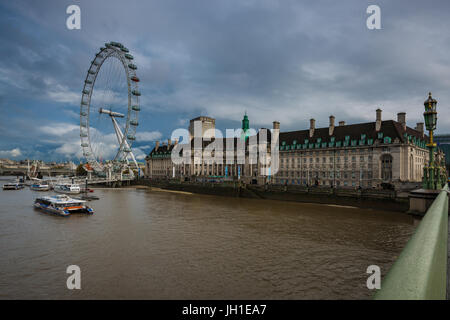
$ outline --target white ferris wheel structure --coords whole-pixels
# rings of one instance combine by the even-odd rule
[[[128,49],[118,42],[109,42],[97,53],[92,61],[84,82],[80,110],[80,136],[83,155],[94,172],[99,175],[106,175],[110,178],[127,173],[133,177],[141,171],[132,150],[132,145],[136,138],[136,131],[138,124],[138,117],[140,109],[139,98],[141,94],[138,87],[139,79],[136,74],[137,66],[133,63],[134,57],[130,54]]]

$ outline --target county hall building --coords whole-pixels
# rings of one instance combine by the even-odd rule
[[[414,129],[406,125],[406,112],[398,113],[396,120],[382,120],[382,110],[377,109],[373,122],[350,124],[341,121],[336,125],[334,116],[330,116],[328,126],[318,128],[314,119],[310,119],[310,127],[304,130],[279,132],[279,149],[278,170],[274,175],[268,170],[260,170],[264,167],[259,158],[256,164],[223,163],[219,164],[205,160],[198,164],[173,165],[170,155],[177,141],[160,145],[159,141],[146,158],[146,177],[152,179],[175,179],[185,181],[241,181],[245,183],[314,186],[376,188],[384,186],[392,186],[398,189],[419,186],[422,180],[423,168],[428,161],[428,152],[426,145],[428,137],[424,133],[424,123],[417,123]],[[215,128],[215,119],[208,117],[198,117],[190,121],[190,133],[195,121],[201,121],[204,132],[208,129]],[[249,121],[246,114],[242,126],[243,132],[249,128]],[[267,150],[267,156],[270,163],[270,129]],[[280,123],[274,120],[273,129],[280,129]],[[437,158],[444,158],[443,152],[438,152]],[[195,150],[192,143],[192,154],[200,150]],[[246,161],[248,158],[248,150],[246,150]],[[202,147],[207,147],[208,141]]]

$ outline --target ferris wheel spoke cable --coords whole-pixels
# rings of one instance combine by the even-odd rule
[[[123,65],[116,59],[106,62],[106,72],[102,74],[106,80],[106,84],[104,88],[101,92],[101,97],[98,101],[98,107],[94,109],[94,112],[97,112],[98,123],[103,123],[108,122],[107,125],[112,120],[107,116],[106,116],[100,112],[102,109],[106,109],[113,110],[116,108],[113,107],[117,93],[122,93],[125,86],[122,81],[118,82],[123,85],[119,86],[121,87],[114,86],[114,81],[123,77]],[[107,145],[108,141],[105,141],[105,136],[110,132],[104,132],[99,130],[95,132],[96,137],[93,141],[97,141],[95,154],[99,154],[100,158],[102,154],[106,154],[109,146]]]

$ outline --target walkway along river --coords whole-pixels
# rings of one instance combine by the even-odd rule
[[[49,299],[102,299],[106,298],[135,299],[339,299],[370,298],[374,293],[366,288],[367,267],[374,264],[380,266],[384,275],[415,229],[413,218],[405,214],[340,206],[214,196],[150,190],[145,188],[98,189],[94,192],[101,200],[90,202],[96,212],[93,216],[72,216],[65,218],[50,215],[34,210],[32,204],[38,193],[25,189],[17,191],[0,191],[0,299],[28,298]],[[81,268],[81,290],[68,290],[66,268],[74,264]]]

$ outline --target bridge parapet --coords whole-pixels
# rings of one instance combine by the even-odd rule
[[[445,300],[447,291],[447,270],[448,248],[448,185],[446,185],[427,211],[415,232],[385,277],[381,285],[381,289],[375,294],[375,299],[384,300],[395,300],[399,299],[406,300]]]

